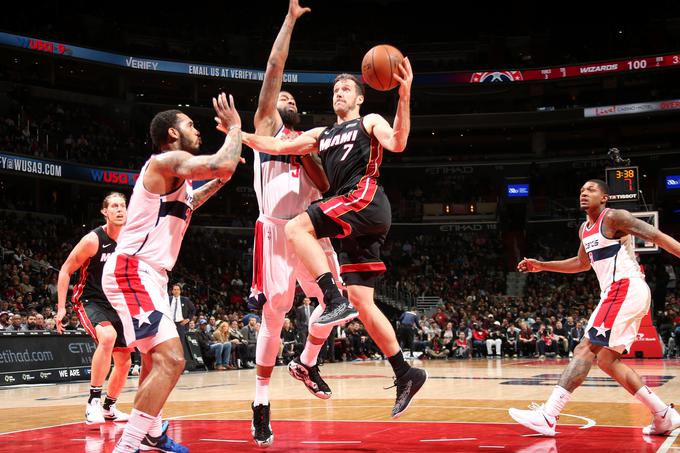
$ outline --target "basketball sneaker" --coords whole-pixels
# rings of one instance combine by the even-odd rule
[[[106,421],[123,422],[127,422],[129,419],[129,414],[123,412],[117,409],[115,402],[114,404],[110,406],[108,410],[104,408],[102,409],[104,418]]]
[[[333,326],[342,324],[359,316],[359,314],[355,307],[343,296],[338,296],[326,304],[325,310],[315,322],[315,324],[324,325],[329,325]]]
[[[162,423],[162,431],[161,435],[157,437],[153,437],[147,434],[141,443],[139,451],[158,451],[166,453],[189,453],[189,448],[176,442],[167,435],[167,430],[169,426],[168,420]]]
[[[256,406],[252,403],[251,405],[253,412],[253,418],[251,424],[251,433],[256,444],[260,447],[267,447],[273,444],[274,437],[270,422],[270,404],[264,405],[261,404]]]
[[[670,435],[671,431],[680,428],[680,415],[671,403],[666,409],[655,414],[651,424],[643,428],[643,434],[648,435],[661,435],[665,436]]]
[[[90,425],[93,424],[100,424],[105,423],[105,418],[100,398],[94,398],[86,405],[86,424]]]
[[[509,408],[509,415],[518,423],[526,427],[543,435],[553,437],[556,433],[556,423],[559,417],[554,417],[549,415],[545,412],[543,404],[539,405],[535,403],[531,403],[530,410],[521,410],[513,408]]]
[[[320,375],[318,364],[311,367],[302,364],[299,358],[295,358],[289,362],[288,367],[289,374],[294,378],[304,383],[308,390],[315,396],[322,399],[327,399],[331,397],[332,391]]]
[[[392,418],[398,418],[407,410],[414,396],[424,384],[428,378],[428,374],[425,370],[417,368],[410,368],[408,372],[398,379],[395,379],[393,387],[396,387],[396,398],[394,406],[391,413]]]

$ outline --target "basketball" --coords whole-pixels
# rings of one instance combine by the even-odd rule
[[[362,77],[364,82],[374,89],[380,91],[386,91],[394,88],[400,84],[393,76],[394,73],[398,73],[398,66],[404,58],[401,52],[396,48],[390,45],[385,44],[381,44],[370,49],[365,55],[362,62]]]

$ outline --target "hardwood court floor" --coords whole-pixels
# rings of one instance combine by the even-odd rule
[[[272,375],[270,394],[275,443],[271,451],[479,451],[494,449],[509,451],[680,451],[677,435],[665,438],[641,436],[640,428],[651,420],[647,410],[606,375],[594,367],[583,386],[575,392],[559,421],[559,433],[554,440],[532,435],[529,431],[515,424],[507,414],[508,407],[525,408],[531,401],[544,402],[568,360],[483,359],[459,361],[414,361],[428,370],[430,378],[406,414],[396,422],[389,415],[394,399],[395,389],[382,389],[392,384],[392,372],[387,362],[375,361],[328,364],[320,369],[335,394],[330,400],[318,400],[289,375],[284,367],[277,367]],[[57,447],[60,452],[109,452],[123,425],[110,424],[92,428],[82,423],[88,390],[88,382],[69,384],[0,388],[0,452],[35,451]],[[171,436],[198,451],[257,451],[250,441],[250,405],[254,389],[254,370],[186,374],[182,376],[163,412],[165,418],[171,419]],[[666,402],[680,402],[680,361],[642,360],[627,361]],[[119,400],[119,408],[126,410],[130,408],[137,382],[136,378],[131,378]]]

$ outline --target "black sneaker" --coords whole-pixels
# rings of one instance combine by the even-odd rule
[[[417,368],[411,368],[407,373],[400,378],[394,380],[394,386],[397,387],[395,404],[391,414],[392,418],[398,418],[407,410],[412,400],[412,399],[424,384],[428,378],[428,374],[425,370]]]
[[[324,311],[321,315],[315,322],[315,324],[324,325],[331,325],[333,326],[342,324],[352,319],[356,318],[359,314],[355,307],[343,296],[339,296],[327,303]]]
[[[254,441],[260,447],[267,447],[273,444],[274,437],[270,422],[270,404],[266,405],[257,405],[251,404],[253,412],[253,417],[251,425],[251,430]]]
[[[288,367],[289,374],[296,379],[304,383],[308,390],[314,395],[322,399],[327,399],[331,397],[332,391],[320,375],[318,365],[311,367],[302,364],[298,357],[289,362]]]

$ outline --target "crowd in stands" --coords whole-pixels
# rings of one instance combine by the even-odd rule
[[[483,357],[568,357],[581,337],[589,315],[598,301],[599,288],[593,273],[569,275],[547,273],[529,274],[523,296],[506,296],[503,252],[499,233],[492,231],[408,235],[393,234],[386,243],[383,252],[388,269],[382,287],[396,288],[412,302],[423,296],[439,297],[440,303],[433,313],[418,313],[414,322],[397,321],[404,314],[384,306],[398,329],[400,341],[405,350],[424,359]],[[195,332],[207,364],[216,370],[252,367],[260,320],[258,313],[247,308],[252,248],[250,236],[234,234],[228,230],[193,228],[187,234],[183,250],[170,280],[182,282],[184,293],[196,306],[196,317],[189,323],[189,331]],[[2,262],[0,281],[0,331],[55,330],[56,286],[58,268],[87,228],[4,211],[0,215],[0,247]],[[378,359],[382,355],[359,321],[334,329],[321,355],[325,361]],[[667,291],[665,310],[657,315],[657,326],[670,355],[679,355],[676,338],[680,338],[680,295],[674,287]],[[547,233],[531,242],[529,254],[540,259],[559,259],[574,255],[574,243],[561,241]],[[305,338],[293,307],[284,326],[279,362],[284,364],[302,350]],[[83,330],[71,304],[67,304],[66,330]],[[305,295],[300,292],[296,296],[298,305]]]

